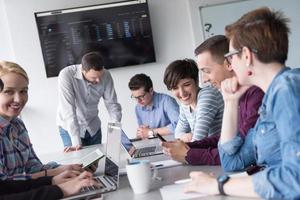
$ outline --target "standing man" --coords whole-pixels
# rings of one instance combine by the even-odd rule
[[[128,85],[132,93],[131,98],[136,99],[137,103],[135,110],[137,121],[139,126],[137,130],[137,137],[143,139],[147,138],[152,137],[157,133],[163,135],[167,135],[173,133],[177,124],[179,113],[179,107],[175,99],[166,94],[156,93],[153,89],[153,85],[152,81],[148,75],[142,74],[137,74],[131,78]]]
[[[104,67],[103,58],[99,52],[92,52],[85,54],[82,58],[82,65],[72,65],[62,69],[58,77],[59,104],[58,106],[57,123],[59,127],[59,131],[64,145],[64,150],[65,152],[77,150],[84,146],[96,144],[100,144],[102,139],[101,124],[98,114],[98,105],[102,96],[108,112],[112,120],[120,122],[122,117],[121,106],[118,102],[116,93],[114,87],[113,80],[110,73]]]

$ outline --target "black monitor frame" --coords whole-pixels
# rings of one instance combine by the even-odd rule
[[[56,77],[61,69],[69,65],[80,64],[82,56],[86,53],[92,51],[99,51],[103,56],[106,69],[142,64],[156,61],[149,11],[147,0],[135,0],[133,1],[117,2],[98,5],[93,5],[40,12],[36,12],[35,15],[47,77]]]

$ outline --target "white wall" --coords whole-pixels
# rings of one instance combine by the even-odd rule
[[[0,0],[0,25],[1,29],[0,34],[0,59],[7,60],[14,60],[13,52],[12,47],[11,39],[9,30],[8,25],[7,17],[5,11],[4,0]]]
[[[14,61],[21,65],[27,71],[30,78],[29,93],[29,100],[22,113],[22,117],[28,129],[33,144],[37,154],[42,154],[52,152],[56,152],[62,150],[62,146],[57,127],[55,123],[57,103],[57,78],[46,78],[38,35],[34,16],[34,12],[65,8],[69,7],[89,5],[97,4],[109,1],[99,0],[78,0],[74,1],[64,0],[28,0],[24,1],[16,0],[0,0],[0,27],[5,28],[4,35],[0,35],[0,44],[5,40],[4,47],[8,49],[0,52],[0,58],[7,58],[11,59],[14,53]],[[176,59],[188,57],[193,57],[194,44],[189,12],[189,0],[148,0],[157,61],[156,63],[110,70],[115,81],[115,86],[118,98],[123,108],[123,127],[128,134],[133,136],[135,134],[136,122],[134,111],[135,102],[130,99],[130,92],[127,86],[128,81],[135,73],[146,73],[151,76],[153,81],[155,90],[162,92],[168,92],[165,87],[162,81],[164,70],[169,63]],[[106,134],[106,124],[108,120],[108,115],[102,103],[100,109],[100,113],[103,124],[102,128]],[[2,10],[6,11],[7,16],[3,18]]]

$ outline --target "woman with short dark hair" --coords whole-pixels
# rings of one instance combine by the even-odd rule
[[[251,176],[232,178],[226,175],[220,176],[217,180],[213,177],[201,172],[193,172],[189,175],[194,179],[184,190],[215,194],[255,197],[259,196],[268,199],[300,199],[300,175],[300,127],[298,121],[300,117],[300,69],[291,69],[285,66],[288,52],[288,37],[289,29],[287,24],[289,20],[280,12],[272,11],[267,8],[260,8],[246,14],[233,24],[226,26],[226,36],[230,39],[229,52],[224,56],[232,67],[237,77],[223,81],[221,87],[225,105],[219,148],[221,163],[225,171],[240,171],[253,164],[260,166],[258,172]],[[243,93],[252,85],[259,86],[265,93],[259,112],[260,115],[254,128],[250,129],[245,139],[239,137],[238,128],[238,102]]]

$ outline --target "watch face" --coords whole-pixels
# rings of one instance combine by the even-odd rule
[[[155,136],[154,135],[154,134],[153,130],[149,130],[148,132],[148,136],[151,137]]]

